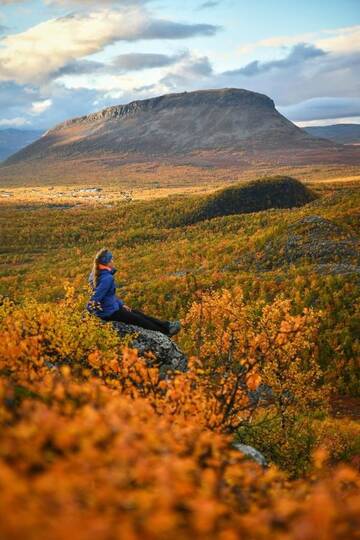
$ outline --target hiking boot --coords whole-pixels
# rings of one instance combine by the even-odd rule
[[[172,336],[176,334],[180,331],[181,327],[181,325],[179,321],[174,321],[176,322],[170,322],[169,325],[169,336]]]

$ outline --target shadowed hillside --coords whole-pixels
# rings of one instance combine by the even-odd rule
[[[169,224],[176,225],[190,224],[212,218],[234,214],[242,214],[261,211],[273,208],[290,208],[302,206],[314,200],[316,196],[312,191],[295,178],[280,175],[272,177],[263,178],[217,191],[207,196],[194,198],[192,202],[187,201],[187,206],[180,205],[178,211],[174,217],[169,219]]]

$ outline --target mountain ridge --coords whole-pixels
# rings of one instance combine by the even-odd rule
[[[316,137],[320,137],[325,138],[334,142],[342,144],[360,144],[360,124],[353,123],[351,124],[334,124],[323,126],[306,126],[302,128],[310,134]]]
[[[153,111],[158,109],[174,107],[181,105],[194,105],[204,97],[208,98],[208,104],[211,104],[211,98],[215,99],[218,104],[227,106],[232,98],[236,97],[249,98],[252,96],[258,100],[258,103],[262,103],[271,108],[275,108],[275,104],[273,100],[264,94],[256,92],[251,92],[244,89],[231,88],[200,90],[189,92],[171,93],[149,98],[142,100],[135,100],[128,103],[107,107],[96,112],[66,120],[48,130],[46,134],[50,133],[59,129],[80,123],[127,117],[128,115],[143,112]],[[222,104],[216,97],[223,94],[225,99]],[[182,99],[183,97],[192,99]]]

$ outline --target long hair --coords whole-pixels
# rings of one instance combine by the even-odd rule
[[[100,259],[101,259],[103,255],[109,251],[107,248],[102,248],[102,249],[98,251],[94,259],[93,266],[91,274],[91,281],[94,288],[97,286],[99,278],[100,273],[99,264],[101,264],[99,260]]]

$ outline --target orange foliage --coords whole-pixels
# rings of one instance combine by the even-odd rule
[[[265,540],[353,538],[360,525],[359,475],[352,469],[343,465],[328,473],[325,458],[316,455],[312,481],[291,482],[275,467],[264,470],[231,447],[232,437],[226,433],[249,415],[248,388],[257,388],[261,374],[260,353],[271,356],[260,327],[252,326],[239,296],[240,318],[228,321],[226,327],[215,324],[216,340],[210,332],[206,343],[199,340],[202,358],[192,356],[188,373],[161,379],[157,368],[139,358],[137,352],[115,338],[108,329],[86,317],[82,321],[69,298],[54,311],[35,305],[19,308],[8,306],[3,310],[0,342],[0,537],[9,540],[61,540],[65,539],[182,540],[186,538],[232,540],[243,538]],[[288,334],[308,327],[310,314],[293,320],[284,306],[284,313],[277,320],[271,309],[262,315],[273,321],[266,326]],[[287,352],[296,359],[303,348],[294,339]],[[283,352],[278,352],[271,338],[272,356],[283,362]],[[193,305],[187,322],[195,321],[200,306]],[[232,340],[225,335],[230,328],[236,339]],[[229,360],[221,365],[224,354]],[[221,348],[216,341],[222,335]],[[223,298],[230,298],[225,290]]]

